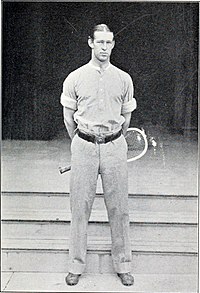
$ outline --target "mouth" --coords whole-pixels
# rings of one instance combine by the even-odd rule
[[[107,56],[108,56],[108,54],[104,52],[100,52],[100,55]]]

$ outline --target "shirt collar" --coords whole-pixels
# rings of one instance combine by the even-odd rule
[[[97,70],[98,71],[102,70],[101,69],[99,66],[93,65],[91,59],[88,64],[93,68]],[[107,70],[109,67],[110,69],[111,63],[109,63],[107,67],[104,68],[104,70]]]

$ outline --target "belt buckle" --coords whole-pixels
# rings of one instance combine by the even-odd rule
[[[105,143],[105,137],[101,136],[95,136],[95,141],[98,145],[99,144]]]

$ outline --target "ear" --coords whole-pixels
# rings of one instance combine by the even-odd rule
[[[88,44],[91,49],[95,48],[94,47],[93,40],[90,38],[88,38]]]
[[[113,40],[112,49],[114,48],[115,44],[115,40]]]

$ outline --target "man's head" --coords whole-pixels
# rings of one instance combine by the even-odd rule
[[[95,26],[91,34],[88,39],[88,43],[90,47],[92,50],[93,58],[94,58],[101,62],[105,62],[105,61],[109,60],[112,50],[115,44],[113,32],[111,32],[107,25],[103,24],[100,24]]]

